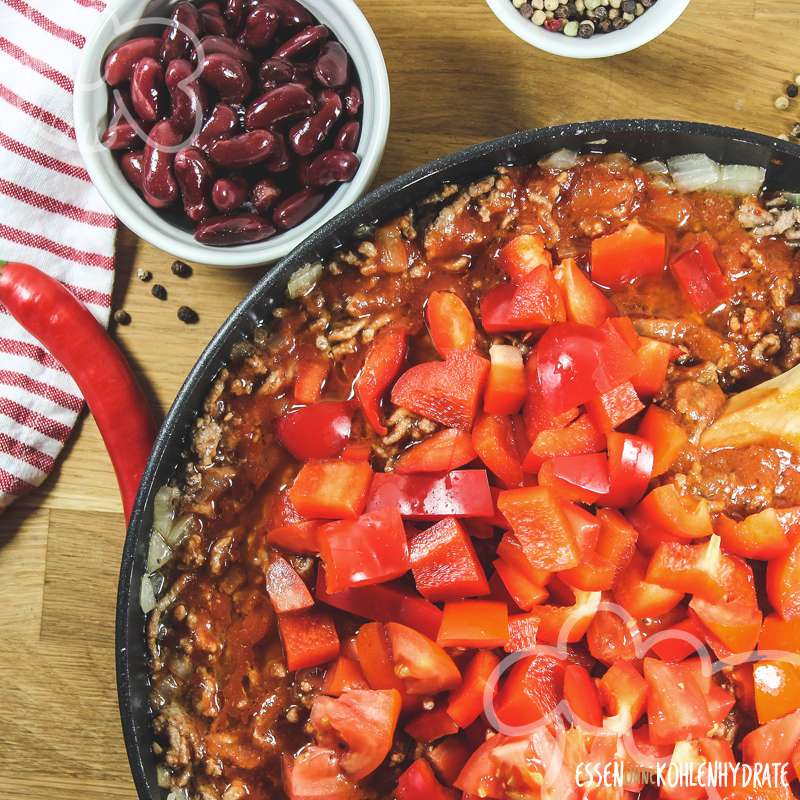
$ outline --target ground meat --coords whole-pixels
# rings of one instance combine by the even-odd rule
[[[705,429],[709,427],[717,418],[725,405],[726,397],[718,383],[716,368],[711,363],[685,370],[675,369],[669,381],[665,405],[676,413],[689,434],[691,441],[696,444]]]
[[[165,744],[166,748],[164,759],[165,764],[172,770],[179,771],[202,759],[205,754],[203,743],[203,736],[196,718],[187,711],[177,702],[173,702],[164,708],[155,718],[153,722],[154,731]]]

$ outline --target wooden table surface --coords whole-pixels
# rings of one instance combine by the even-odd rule
[[[481,0],[453,3],[429,0],[398,4],[395,0],[359,0],[383,47],[391,79],[393,115],[389,141],[379,178],[383,180],[450,151],[518,129],[599,118],[632,117],[678,118],[737,126],[775,135],[790,131],[793,113],[775,111],[773,101],[800,68],[796,45],[800,31],[800,1],[791,0],[693,0],[682,18],[661,38],[635,52],[607,60],[579,62],[559,59],[532,49],[502,27]],[[56,469],[45,485],[0,517],[0,787],[5,800],[134,798],[119,725],[114,676],[114,605],[124,523],[112,472],[93,420],[84,416]],[[134,323],[114,332],[144,381],[153,403],[164,413],[201,349],[261,272],[198,268],[189,281],[170,275],[171,258],[123,230],[119,234],[115,306],[128,309]],[[169,290],[168,302],[158,302],[135,276],[139,267],[149,269]],[[198,326],[186,327],[176,319],[176,309],[186,302],[202,315]]]

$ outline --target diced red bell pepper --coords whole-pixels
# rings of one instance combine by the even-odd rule
[[[472,444],[478,456],[486,467],[507,487],[517,486],[522,482],[523,476],[521,460],[518,450],[511,416],[483,415],[477,419],[472,432]]]
[[[649,531],[653,538],[687,540],[705,538],[713,534],[713,529],[710,512],[707,501],[680,495],[674,484],[670,483],[654,488],[630,514],[631,523],[642,533]]]
[[[528,358],[525,369],[528,391],[523,407],[523,417],[528,438],[532,443],[541,431],[552,429],[557,429],[565,427],[575,420],[580,414],[580,409],[576,407],[571,408],[560,414],[553,414],[546,401],[542,391],[538,373],[538,362],[535,353]]]
[[[354,659],[341,654],[337,659],[327,670],[321,688],[322,693],[333,696],[340,696],[343,692],[355,689],[369,689],[369,685],[358,662]]]
[[[523,471],[529,473],[537,473],[545,460],[558,456],[580,455],[601,452],[606,446],[606,438],[602,431],[597,427],[588,414],[584,414],[566,427],[544,430],[538,434],[523,462]]]
[[[508,521],[527,558],[534,567],[550,571],[556,571],[576,566],[580,556],[573,532],[559,499],[552,491],[544,487],[527,487],[503,492],[498,497],[498,508]]]
[[[587,670],[582,666],[575,664],[568,664],[565,669],[564,676],[564,698],[569,706],[575,722],[579,725],[585,723],[598,728],[602,726],[602,713],[597,686]]]
[[[670,363],[680,351],[674,346],[667,343],[641,336],[639,348],[635,351],[639,366],[636,372],[630,379],[638,395],[643,398],[652,398],[660,393],[665,383],[668,369]]]
[[[608,729],[623,734],[628,734],[644,712],[647,705],[648,691],[648,684],[637,668],[629,662],[622,661],[612,665],[598,682],[599,694],[604,708],[611,717],[608,721]]]
[[[581,560],[588,558],[596,549],[600,532],[600,523],[596,516],[586,509],[570,501],[562,500],[561,505],[574,536],[580,555]]]
[[[357,440],[346,443],[341,455],[341,459],[346,461],[365,462],[369,462],[372,452],[372,443],[368,440]]]
[[[800,708],[800,666],[787,660],[763,660],[753,665],[753,672],[756,709],[759,723],[763,724],[784,716]]]
[[[659,476],[668,471],[680,454],[688,441],[688,436],[686,432],[678,423],[674,413],[655,405],[650,405],[642,420],[637,431],[639,436],[648,441],[653,449],[653,477]]]
[[[408,721],[404,727],[405,732],[415,740],[422,743],[429,743],[450,735],[458,733],[459,727],[449,716],[442,706],[422,712]]]
[[[437,776],[448,785],[452,785],[468,760],[472,751],[464,736],[459,735],[446,737],[428,748],[427,756]]]
[[[524,572],[519,570],[515,565],[501,559],[496,559],[493,564],[497,574],[508,594],[518,608],[526,611],[544,601],[548,596],[548,592],[545,586],[533,582]]]
[[[480,302],[481,322],[483,329],[488,333],[497,333],[540,330],[552,324],[566,321],[566,311],[560,290],[553,277],[551,270],[545,266],[539,266],[516,283],[506,283],[495,287],[485,294]]]
[[[310,519],[356,519],[364,510],[373,475],[372,469],[368,462],[329,461],[309,461],[302,467],[289,491],[289,497],[293,505],[301,515]]]
[[[787,552],[790,546],[790,542],[775,510],[770,508],[749,516],[738,522],[722,514],[715,521],[715,531],[721,538],[724,550],[744,558],[770,560]]]
[[[504,603],[484,600],[468,600],[457,602],[447,602],[444,607],[442,622],[436,641],[443,647],[491,648],[504,646],[508,639],[508,609]]]
[[[326,358],[307,358],[300,361],[297,368],[294,387],[294,400],[300,404],[310,404],[315,403],[320,399],[330,368],[330,361]]]
[[[271,562],[266,571],[266,590],[275,611],[279,614],[305,609],[314,605],[314,601],[305,583],[287,560],[279,556]]]
[[[456,800],[457,794],[454,790],[443,786],[436,778],[431,767],[424,758],[419,758],[400,776],[394,796],[398,800]]]
[[[613,233],[593,240],[591,251],[591,272],[592,280],[599,284],[614,289],[619,288],[637,278],[661,274],[664,270],[666,259],[666,238],[664,233],[648,229],[637,222],[631,222],[626,227]]]
[[[607,454],[603,453],[569,456],[557,456],[543,463],[538,474],[538,481],[541,487],[549,488],[560,497],[567,500],[592,504],[605,499],[610,489],[610,478]]]
[[[575,603],[571,606],[540,605],[533,608],[527,615],[532,619],[537,620],[537,640],[552,645],[577,642],[585,635],[599,607],[601,600],[601,592],[587,592],[575,589]]]
[[[355,588],[332,594],[325,589],[326,580],[324,568],[320,568],[318,572],[315,596],[318,601],[363,618],[384,622],[397,621],[420,631],[430,638],[435,638],[441,623],[442,611],[430,602],[402,587],[390,584],[385,584]]]
[[[315,403],[290,412],[276,420],[276,434],[279,442],[292,456],[299,460],[324,459],[334,458],[340,454],[350,436],[352,423],[351,418],[353,413],[349,403],[327,401]]]
[[[732,287],[722,271],[708,242],[702,239],[692,248],[671,262],[670,269],[677,283],[692,306],[701,313],[709,312],[729,299],[732,293]]]
[[[527,613],[515,614],[509,616],[509,637],[508,641],[504,647],[504,650],[509,653],[531,650],[535,647],[537,639],[538,622],[538,618],[533,618]]]
[[[397,381],[392,390],[391,399],[394,404],[445,426],[467,431],[471,429],[479,408],[490,369],[488,361],[472,351],[452,351],[444,361],[422,363],[407,370]]]
[[[514,534],[508,531],[503,536],[497,547],[497,556],[523,574],[531,583],[545,587],[551,575],[550,571],[535,567],[528,559],[521,544]]]
[[[436,520],[445,517],[467,518],[474,517],[491,517],[495,509],[485,470],[461,470],[442,475],[378,473],[374,477],[367,502],[367,511],[370,512],[386,508],[397,508],[404,518],[415,520]]]
[[[417,589],[423,596],[433,601],[442,601],[489,594],[489,586],[469,534],[455,518],[445,518],[426,530],[414,535],[409,541],[411,567]]]
[[[445,357],[454,350],[472,350],[476,343],[476,327],[471,313],[461,298],[453,292],[443,291],[433,291],[429,297],[426,306],[426,319],[432,342],[440,356]]]
[[[784,620],[795,620],[800,618],[800,530],[794,529],[789,537],[789,549],[783,554],[770,561],[767,568],[767,592],[769,600],[775,610]]]
[[[271,529],[267,534],[266,540],[269,545],[293,553],[315,554],[319,552],[318,530],[321,523],[314,521],[305,521],[292,524],[284,525]]]
[[[632,351],[637,352],[642,345],[642,339],[637,332],[631,318],[627,316],[617,316],[609,319],[610,324],[614,327]]]
[[[616,310],[612,302],[591,281],[579,267],[574,259],[566,259],[556,268],[554,277],[562,292],[565,301],[567,321],[598,327],[609,318],[616,314]]]
[[[615,600],[636,619],[661,616],[674,608],[684,599],[684,592],[663,587],[646,581],[646,573],[648,564],[647,557],[636,551],[627,567],[618,577],[613,590]]]
[[[597,328],[573,323],[554,324],[541,336],[536,349],[536,363],[541,397],[546,408],[554,416],[587,402],[598,394],[606,392],[629,380],[638,368],[638,361],[635,354],[609,321]]]
[[[755,764],[759,763],[774,764],[790,763],[794,749],[800,742],[800,708],[790,714],[762,725],[745,736],[741,743],[743,761],[748,764]]]
[[[650,645],[653,652],[663,661],[676,662],[682,661],[688,657],[697,653],[699,645],[704,643],[705,629],[695,614],[691,614],[684,619],[671,625],[664,632],[666,636]],[[694,638],[692,640],[683,638],[682,633]],[[671,636],[674,632],[677,636]]]
[[[484,399],[484,413],[489,414],[515,414],[520,410],[527,395],[527,383],[521,351],[512,345],[492,345],[489,352],[491,366]]]
[[[320,554],[325,565],[326,585],[328,593],[340,592],[353,587],[383,583],[402,576],[411,568],[407,539],[402,519],[397,509],[385,508],[362,516],[355,520],[343,520],[323,525],[319,530]]]
[[[606,505],[617,508],[627,508],[634,505],[641,500],[652,477],[654,457],[652,446],[643,437],[615,432],[608,433],[608,464],[610,491],[603,501]]]
[[[500,686],[494,708],[497,719],[506,725],[513,726],[525,726],[536,722],[554,711],[563,696],[563,685],[566,663],[552,655],[538,654],[520,659],[508,671]]]
[[[597,427],[604,432],[611,432],[635,416],[644,409],[644,405],[640,401],[631,381],[625,381],[618,386],[587,401],[586,406],[587,411]]]
[[[759,650],[781,650],[800,655],[800,627],[790,620],[785,620],[776,614],[771,614],[764,619],[758,642]]]
[[[549,269],[552,265],[552,257],[546,247],[544,238],[538,234],[523,234],[515,237],[502,248],[498,255],[498,265],[510,277],[513,282],[518,283],[538,268],[543,266]]]
[[[454,722],[461,728],[466,728],[477,720],[479,716],[483,713],[485,689],[487,683],[500,662],[499,658],[489,650],[481,650],[473,655],[463,674],[462,684],[450,693],[446,707],[447,713]]]
[[[395,472],[402,474],[436,472],[449,472],[470,463],[477,457],[470,433],[450,428],[438,431],[414,446],[402,452],[395,465]]]
[[[338,656],[340,645],[335,626],[329,612],[316,608],[278,615],[278,627],[287,667],[291,672],[328,663]]]

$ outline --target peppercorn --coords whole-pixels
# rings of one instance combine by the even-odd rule
[[[190,278],[193,272],[191,267],[183,261],[177,260],[171,265],[171,270],[174,275],[181,278]]]
[[[613,30],[619,30],[627,26],[627,21],[622,17],[618,17],[613,21],[612,26]]]
[[[559,8],[555,10],[554,15],[555,18],[561,20],[566,20],[568,17],[568,10],[566,6],[559,6]]]
[[[151,290],[152,295],[158,299],[163,301],[167,300],[167,292],[166,288],[162,285],[158,284],[154,284]]]
[[[635,0],[624,0],[621,6],[623,13],[630,14],[634,14],[636,4]]]
[[[565,26],[563,32],[566,35],[570,37],[575,37],[578,35],[579,23],[575,20],[570,20]]]
[[[585,20],[580,23],[578,33],[581,38],[587,39],[592,37],[595,31],[594,23],[590,20]]]
[[[119,324],[125,326],[131,324],[131,317],[129,313],[123,309],[119,309],[114,312],[113,319]]]
[[[655,0],[641,0],[641,2],[642,6],[646,9],[650,8],[657,1]]]
[[[554,19],[547,19],[544,24],[546,29],[552,32],[560,32],[564,26],[564,22],[563,20],[552,18]]]
[[[138,268],[137,271],[137,277],[140,281],[145,282],[149,282],[152,278],[152,272],[149,271],[142,268]]]
[[[524,3],[518,8],[519,12],[523,18],[527,19],[531,19],[534,13],[533,6],[529,3]]]
[[[798,94],[798,86],[794,83],[787,85],[786,94],[791,98],[795,98]]]
[[[609,33],[612,29],[612,24],[611,20],[607,19],[602,19],[598,24],[598,30],[602,33]]]
[[[781,95],[775,99],[774,104],[776,109],[780,110],[784,110],[788,109],[789,105],[789,99],[785,95]]]
[[[191,308],[187,306],[181,306],[177,313],[178,319],[186,324],[196,324],[199,320],[199,314]]]
[[[607,19],[608,15],[608,8],[605,6],[598,6],[594,11],[593,19],[596,23],[601,21]]]

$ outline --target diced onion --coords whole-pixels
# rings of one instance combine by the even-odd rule
[[[541,159],[538,163],[541,168],[553,170],[564,170],[572,168],[577,164],[578,154],[574,151],[566,149],[560,149]]]
[[[669,169],[664,162],[657,160],[651,160],[640,165],[643,171],[649,174],[669,174]]]
[[[142,579],[140,590],[140,605],[144,614],[148,614],[156,607],[157,603],[155,594],[151,580],[149,575],[144,575]]]
[[[800,207],[800,193],[795,193],[786,191],[781,193],[781,195],[788,205],[796,207]]]
[[[166,539],[171,528],[175,509],[180,498],[180,492],[176,487],[164,486],[157,491],[153,503],[153,530],[163,538]]]
[[[192,515],[188,514],[182,516],[175,520],[168,533],[166,539],[167,544],[174,549],[180,546],[187,536],[194,523],[194,519]]]
[[[182,788],[178,788],[167,795],[167,800],[188,800],[188,796],[186,791]]]
[[[316,284],[322,276],[324,268],[322,262],[315,262],[306,264],[300,268],[290,277],[287,288],[287,292],[290,299],[297,299],[306,295]]]
[[[169,770],[162,764],[157,764],[156,769],[157,783],[160,788],[168,789],[171,785],[171,776]]]
[[[172,559],[173,553],[171,549],[164,539],[159,534],[154,532],[151,536],[148,552],[147,564],[146,568],[148,573],[152,573],[157,571]]]
[[[765,168],[747,165],[723,165],[720,169],[720,177],[718,183],[712,188],[716,191],[740,195],[759,195],[764,182],[766,174]]]
[[[719,181],[720,175],[719,165],[705,154],[688,154],[674,157],[668,160],[668,166],[676,187],[682,191],[696,191],[713,187]]]

